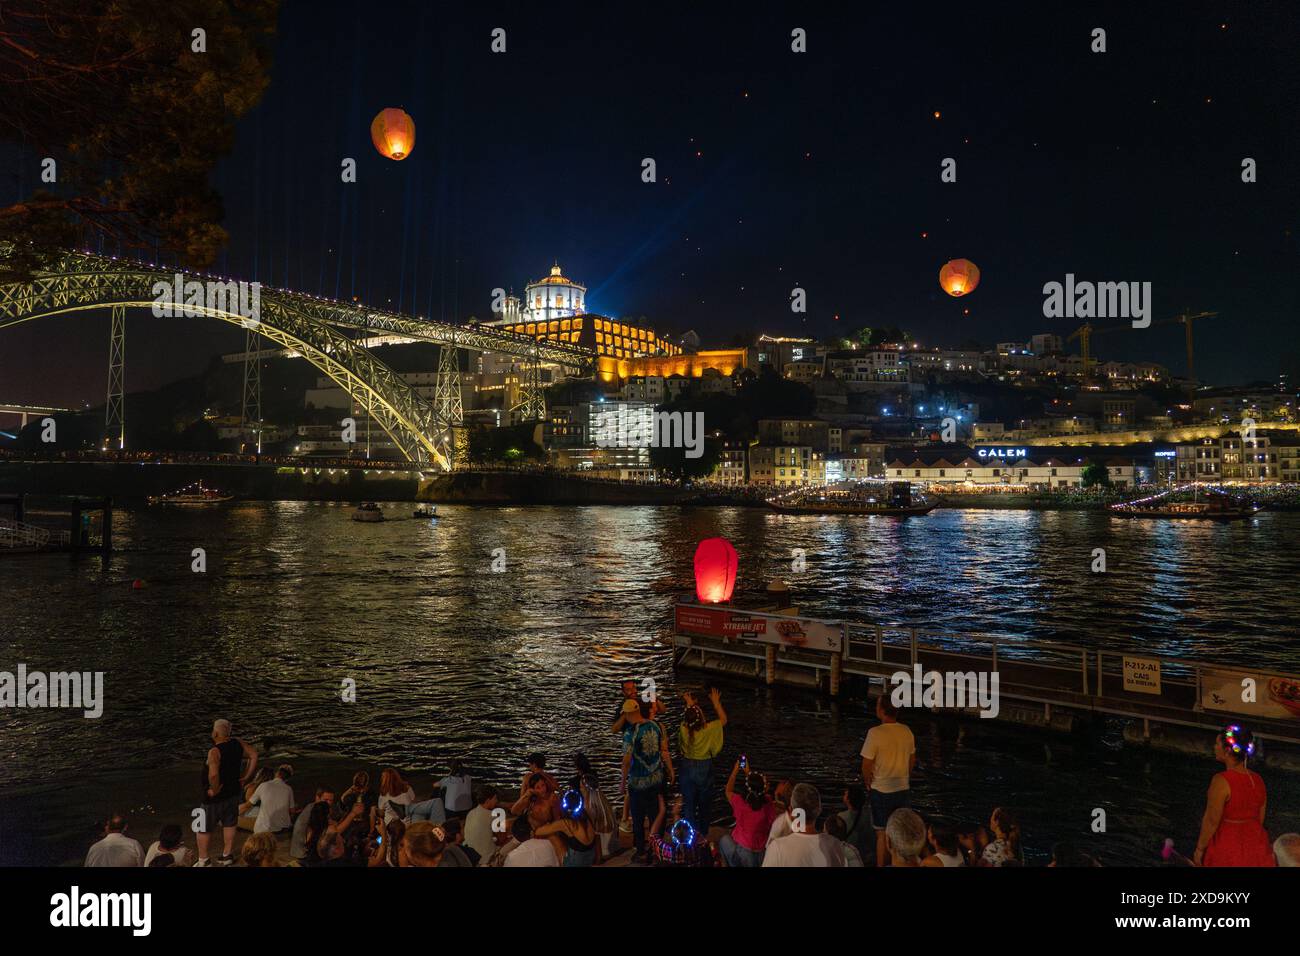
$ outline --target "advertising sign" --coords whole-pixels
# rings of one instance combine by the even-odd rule
[[[844,645],[844,625],[840,623],[800,617],[740,611],[729,608],[679,603],[675,609],[675,628],[678,633],[716,637],[729,641],[741,639],[790,647],[839,653]]]
[[[1300,720],[1300,678],[1254,672],[1205,670],[1201,677],[1201,704],[1205,709],[1277,719]]]

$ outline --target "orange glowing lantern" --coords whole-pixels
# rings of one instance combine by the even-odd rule
[[[954,259],[944,264],[940,271],[939,279],[941,287],[951,296],[958,297],[971,293],[977,287],[980,277],[980,271],[975,264],[966,259]]]
[[[415,140],[415,124],[411,117],[401,109],[393,108],[386,108],[376,115],[371,126],[372,141],[379,153],[391,159],[400,161],[410,155],[413,149]]]
[[[710,538],[700,542],[695,553],[694,562],[697,599],[703,603],[722,603],[730,600],[734,589],[738,562],[737,554],[730,542],[722,538]]]

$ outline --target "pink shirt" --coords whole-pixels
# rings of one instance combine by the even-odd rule
[[[739,795],[733,794],[729,797],[735,820],[735,825],[732,831],[732,837],[738,845],[755,852],[763,851],[767,843],[770,828],[778,813],[770,798],[766,799],[761,809],[755,810]]]

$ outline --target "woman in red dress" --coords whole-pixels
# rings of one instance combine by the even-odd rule
[[[1266,807],[1266,788],[1260,775],[1248,769],[1247,761],[1255,749],[1251,733],[1235,724],[1227,727],[1215,740],[1215,758],[1225,765],[1225,770],[1215,775],[1210,785],[1200,833],[1193,859],[1195,865],[1211,867],[1270,867],[1276,865],[1269,839],[1263,825]]]

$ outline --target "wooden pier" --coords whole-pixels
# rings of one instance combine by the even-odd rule
[[[837,697],[843,680],[863,680],[891,687],[896,674],[921,672],[998,675],[999,719],[1066,730],[1087,719],[1103,716],[1127,719],[1135,739],[1150,740],[1178,728],[1215,732],[1236,720],[1249,727],[1258,739],[1300,745],[1300,677],[1264,668],[1218,664],[1131,651],[1096,650],[1065,644],[986,634],[946,635],[900,626],[861,624],[801,618],[795,608],[757,610],[678,603],[672,640],[675,666],[725,673],[738,677],[819,690]],[[978,716],[974,706],[955,709],[959,716]],[[797,623],[783,626],[784,637],[774,625],[783,619]],[[837,650],[830,632],[843,634]]]

